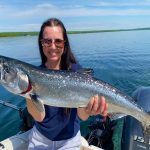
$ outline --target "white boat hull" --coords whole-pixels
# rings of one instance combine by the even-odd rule
[[[29,140],[28,142],[28,136],[30,132],[30,129],[29,131],[19,134],[15,135],[0,142],[0,150],[27,150]],[[89,145],[85,138],[83,136],[81,139],[81,145],[80,150],[102,150],[101,148],[93,146],[94,145]]]

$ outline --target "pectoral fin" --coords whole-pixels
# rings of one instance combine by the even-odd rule
[[[43,102],[40,100],[39,100],[37,95],[30,94],[31,99],[34,104],[39,112],[44,112],[45,110]]]
[[[118,113],[109,113],[108,116],[111,120],[116,120],[126,116],[126,114]]]

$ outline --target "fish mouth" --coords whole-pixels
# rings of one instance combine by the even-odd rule
[[[4,71],[3,66],[4,65],[0,64],[0,80],[1,82],[4,78]]]

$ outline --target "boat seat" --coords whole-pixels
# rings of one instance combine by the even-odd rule
[[[81,137],[81,143],[80,150],[104,150],[100,148],[93,145],[89,145],[87,141],[84,137]]]
[[[30,130],[21,134],[18,134],[9,138],[7,138],[7,139],[0,142],[0,149],[3,150],[27,150],[29,140],[28,142],[28,138],[27,138],[30,132]]]

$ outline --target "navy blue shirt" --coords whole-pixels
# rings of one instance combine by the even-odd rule
[[[64,115],[64,108],[51,106],[45,105],[44,104],[46,115],[43,121],[41,122],[39,122],[35,121],[35,125],[38,131],[43,135],[49,139],[55,141],[63,140],[71,138],[75,136],[80,129],[80,121],[77,114],[77,109],[75,108],[71,108],[70,113],[66,115],[65,113]],[[79,64],[74,64],[71,66],[71,70],[75,71],[82,68],[81,67]],[[43,65],[39,66],[42,67],[46,67]]]

